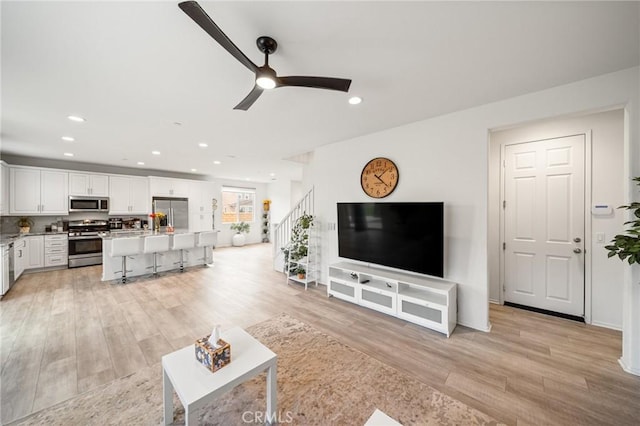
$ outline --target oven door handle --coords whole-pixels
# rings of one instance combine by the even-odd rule
[[[84,240],[95,239],[99,240],[102,238],[99,236],[77,236],[72,237],[69,237],[69,241]]]

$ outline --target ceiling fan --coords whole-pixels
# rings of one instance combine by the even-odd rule
[[[351,79],[305,76],[289,76],[279,77],[269,65],[269,55],[274,53],[277,48],[277,43],[273,38],[266,36],[259,37],[256,42],[259,50],[265,54],[265,63],[262,67],[254,64],[223,32],[213,21],[196,1],[185,1],[178,4],[180,8],[215,40],[242,64],[256,75],[254,89],[233,109],[248,110],[258,98],[264,90],[289,86],[305,87],[334,90],[348,92],[351,83]]]

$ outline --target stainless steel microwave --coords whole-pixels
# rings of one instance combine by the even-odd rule
[[[107,197],[74,196],[69,196],[69,212],[86,212],[90,211],[97,212],[109,212],[109,198]]]

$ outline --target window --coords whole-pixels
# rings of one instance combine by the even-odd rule
[[[248,188],[222,187],[222,223],[250,222],[254,222],[255,198],[255,189]]]

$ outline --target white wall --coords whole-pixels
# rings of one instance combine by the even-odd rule
[[[272,182],[267,185],[267,198],[271,200],[271,207],[270,205],[272,227],[280,222],[290,210],[291,202],[291,189],[292,185],[291,181],[281,179],[276,181]]]
[[[635,67],[626,70],[422,121],[322,147],[316,150],[313,159],[305,169],[304,187],[316,186],[316,213],[323,224],[336,222],[336,201],[364,201],[368,199],[361,190],[359,180],[361,169],[368,160],[377,156],[387,156],[397,164],[400,170],[399,187],[384,201],[445,201],[445,278],[458,283],[459,305],[458,323],[480,330],[489,330],[488,305],[488,130],[554,117],[599,110],[616,106],[627,106],[630,110],[630,124],[634,131],[629,143],[634,147],[638,145],[638,114],[637,109],[639,68]],[[337,243],[335,231],[327,231],[326,225],[322,230],[322,247],[323,257],[322,280],[325,280],[327,265],[337,259]],[[640,344],[634,343],[630,352],[640,352]],[[640,297],[632,312],[640,311]]]
[[[624,203],[624,110],[619,109],[611,111],[566,118],[554,119],[491,133],[489,161],[489,232],[488,236],[489,256],[489,296],[491,301],[500,302],[500,261],[501,245],[499,217],[500,213],[500,158],[502,146],[506,144],[538,140],[582,133],[587,133],[591,135],[592,162],[587,166],[591,173],[592,187],[591,196],[592,204],[609,204],[616,207]],[[592,324],[618,329],[622,329],[622,298],[625,265],[621,262],[607,258],[607,251],[603,248],[622,228],[625,220],[623,211],[616,209],[611,217],[592,216],[591,221],[591,244],[588,248],[592,264],[585,267],[591,271],[591,294],[586,297],[587,302],[591,301],[591,306],[585,306],[586,313]],[[605,242],[599,244],[596,240],[596,233],[605,233]]]
[[[254,188],[256,191],[256,196],[254,221],[250,223],[250,231],[246,236],[246,244],[260,243],[262,239],[262,228],[261,224],[262,206],[262,201],[268,198],[267,183],[260,183],[243,181],[216,179],[214,182],[214,196],[218,201],[218,209],[214,212],[215,216],[215,229],[221,231],[218,235],[218,247],[232,246],[231,240],[235,232],[230,229],[231,224],[222,224],[221,214],[222,204],[222,197],[221,192],[223,186],[230,186],[242,188]]]

